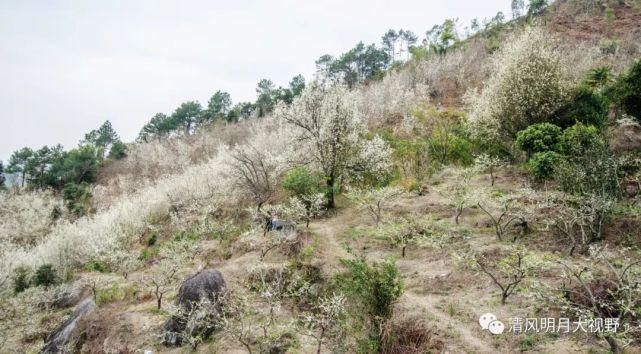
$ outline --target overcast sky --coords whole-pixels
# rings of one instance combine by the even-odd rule
[[[125,142],[133,140],[144,123],[157,112],[171,113],[180,103],[189,100],[198,100],[204,105],[213,92],[220,89],[230,93],[234,102],[254,100],[256,82],[267,77],[279,85],[286,85],[291,77],[299,73],[310,79],[314,71],[314,60],[324,54],[340,54],[361,40],[366,43],[379,42],[382,34],[389,28],[412,30],[422,38],[426,30],[448,18],[459,18],[460,23],[468,25],[471,19],[491,17],[499,11],[509,14],[509,0],[360,0],[356,1],[342,0],[305,1],[301,0],[255,1],[248,0],[172,1],[101,0],[62,1],[0,0],[0,160],[6,160],[13,151],[26,145],[33,148],[61,143],[67,148],[73,148],[86,133],[109,119]]]

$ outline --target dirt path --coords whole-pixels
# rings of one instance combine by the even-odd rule
[[[340,258],[349,258],[350,256],[344,246],[338,242],[337,235],[345,233],[351,226],[358,225],[360,217],[352,210],[346,210],[341,212],[335,217],[314,221],[310,223],[310,229],[317,237],[318,247],[317,258],[314,260],[319,263],[328,270],[335,270],[339,265]]]
[[[427,296],[415,294],[411,291],[406,291],[401,298],[404,306],[414,310],[422,309],[429,315],[435,319],[437,323],[431,323],[441,330],[455,331],[460,342],[455,344],[461,345],[470,352],[477,353],[494,353],[498,351],[492,348],[485,340],[477,336],[472,329],[469,328],[469,324],[463,323],[454,318],[450,317],[437,307],[443,297],[432,295]],[[451,343],[446,342],[446,352],[453,349]]]
[[[445,296],[423,292],[420,286],[414,285],[407,288],[400,300],[398,306],[408,313],[423,313],[427,320],[432,320],[431,324],[441,333],[447,333],[456,340],[445,339],[446,347],[445,352],[494,353],[498,351],[474,331],[476,323],[464,323],[450,316],[438,307],[445,300]],[[317,235],[320,242],[317,255],[317,261],[321,263],[325,271],[329,273],[337,271],[339,267],[338,259],[350,257],[343,244],[339,241],[339,237],[346,234],[352,226],[368,224],[367,215],[351,209],[340,210],[338,216],[313,222],[309,228]],[[419,259],[411,260],[405,259],[398,262],[405,279],[409,280],[418,277],[424,278],[427,274],[431,278],[435,275],[453,271],[446,267],[442,259],[434,262],[426,262]],[[406,199],[399,203],[405,209],[423,210],[440,205],[425,197],[418,197],[414,202],[410,199]],[[411,273],[411,269],[416,269],[417,263],[422,263],[420,275],[415,272]],[[414,263],[413,267],[408,263]]]

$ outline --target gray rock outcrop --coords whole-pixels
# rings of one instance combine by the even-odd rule
[[[41,351],[41,353],[61,353],[69,343],[73,343],[79,333],[78,328],[78,322],[83,318],[95,311],[96,305],[93,300],[90,298],[81,302],[75,309],[72,314],[51,333],[47,338],[45,342],[45,345]]]
[[[196,337],[207,338],[215,329],[218,322],[221,306],[220,299],[226,288],[226,284],[220,272],[213,269],[207,269],[199,272],[185,280],[180,287],[176,302],[179,312],[171,317],[164,325],[164,343],[167,345],[181,345],[190,340],[187,339]]]

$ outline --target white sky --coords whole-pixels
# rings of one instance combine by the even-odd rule
[[[125,142],[133,140],[144,123],[157,112],[171,113],[180,103],[189,100],[198,100],[204,105],[217,89],[228,91],[234,101],[254,101],[256,83],[264,77],[284,87],[295,74],[302,73],[308,80],[314,72],[314,61],[323,54],[339,54],[349,49],[359,41],[380,43],[380,37],[388,28],[413,30],[422,39],[426,30],[448,18],[458,18],[461,24],[468,24],[472,18],[487,18],[502,10],[509,17],[509,0],[357,0],[332,0],[316,1],[294,0],[257,1],[247,0],[211,1],[96,0],[60,1],[0,0],[0,160],[7,160],[12,151],[24,146],[35,148],[61,143],[67,148],[74,147],[84,134],[109,119]]]

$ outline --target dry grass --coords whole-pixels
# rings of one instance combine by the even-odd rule
[[[204,219],[231,220],[238,228],[228,241],[202,238],[197,241],[202,252],[193,260],[182,265],[181,274],[192,274],[202,265],[220,270],[231,288],[257,301],[252,304],[260,312],[267,309],[247,287],[253,269],[259,266],[260,248],[266,239],[259,233],[239,235],[250,221],[241,196],[233,190],[226,167],[227,146],[241,144],[255,137],[251,130],[270,130],[269,119],[232,125],[216,125],[194,135],[134,146],[126,159],[114,162],[102,169],[94,192],[97,214],[72,223],[63,220],[59,225],[44,217],[48,209],[59,201],[40,196],[24,196],[14,202],[32,207],[13,214],[1,213],[0,230],[12,229],[2,235],[27,240],[22,234],[28,234],[34,239],[25,242],[27,248],[3,247],[2,268],[6,287],[10,286],[7,276],[18,261],[36,266],[45,260],[71,266],[96,258],[104,259],[115,265],[125,265],[120,256],[137,257],[152,229],[158,232],[158,242],[170,241],[174,233]],[[431,220],[436,238],[412,248],[397,264],[405,282],[405,293],[396,305],[395,319],[384,329],[384,353],[427,352],[516,352],[524,336],[496,337],[480,330],[477,322],[479,313],[492,312],[501,318],[547,315],[545,305],[535,298],[537,286],[560,286],[564,277],[558,266],[549,266],[527,280],[506,306],[500,306],[496,291],[489,279],[470,266],[469,255],[482,252],[490,260],[497,261],[515,247],[527,248],[530,257],[547,264],[560,259],[577,267],[592,265],[589,259],[569,258],[563,254],[563,242],[540,225],[517,243],[497,242],[486,216],[476,208],[465,209],[459,226],[455,225],[447,191],[453,188],[452,171],[445,170],[431,177],[426,195],[405,197],[384,209],[389,217],[425,218]],[[437,105],[460,106],[462,96],[468,89],[480,87],[489,74],[487,62],[489,58],[483,38],[476,38],[463,47],[444,56],[410,64],[376,84],[361,89],[356,93],[365,122],[372,128],[398,124],[415,109],[429,101]],[[340,200],[336,214],[311,222],[309,230],[298,234],[295,241],[268,252],[263,264],[275,269],[285,269],[295,260],[305,256],[309,264],[296,272],[310,272],[324,283],[341,269],[339,259],[350,257],[347,247],[373,261],[399,256],[399,251],[386,240],[368,234],[375,226],[367,214]],[[146,288],[137,293],[105,302],[84,324],[87,336],[85,351],[125,352],[148,348],[158,352],[173,352],[158,345],[157,334],[166,314],[154,310],[154,299]],[[561,1],[550,11],[546,27],[564,37],[576,66],[582,68],[596,60],[590,56],[603,38],[616,37],[620,45],[615,53],[596,57],[598,63],[612,63],[618,70],[639,53],[637,24],[641,21],[637,7],[617,7],[613,26],[601,19],[602,11],[597,9],[591,17],[571,16],[576,1]],[[40,337],[63,318],[68,309],[42,309],[35,305],[44,301],[46,291],[41,288],[32,288],[19,295],[0,299],[0,313],[7,324],[0,329],[0,346],[12,352],[36,351],[40,345]],[[145,263],[135,263],[126,280],[117,274],[76,273],[75,277],[84,281],[97,280],[105,290],[113,283],[124,289],[134,288],[145,272],[152,270],[158,260],[151,258]],[[598,347],[598,343],[571,340],[567,337],[545,339],[536,349],[560,352],[571,349],[584,352]],[[521,188],[527,181],[519,171],[506,169],[498,172],[496,191],[508,192]],[[240,344],[228,335],[218,333],[212,342],[199,347],[200,352],[243,352]],[[605,243],[617,247],[619,230],[638,229],[638,219],[632,218],[614,226]],[[278,317],[284,323],[296,318],[303,309],[293,300],[284,302]],[[470,182],[470,188],[479,189],[489,186],[487,175],[476,175]],[[300,352],[314,352],[315,344],[308,338],[300,335]],[[15,223],[25,218],[36,218],[43,223]],[[164,303],[169,304],[176,293],[172,290]]]

